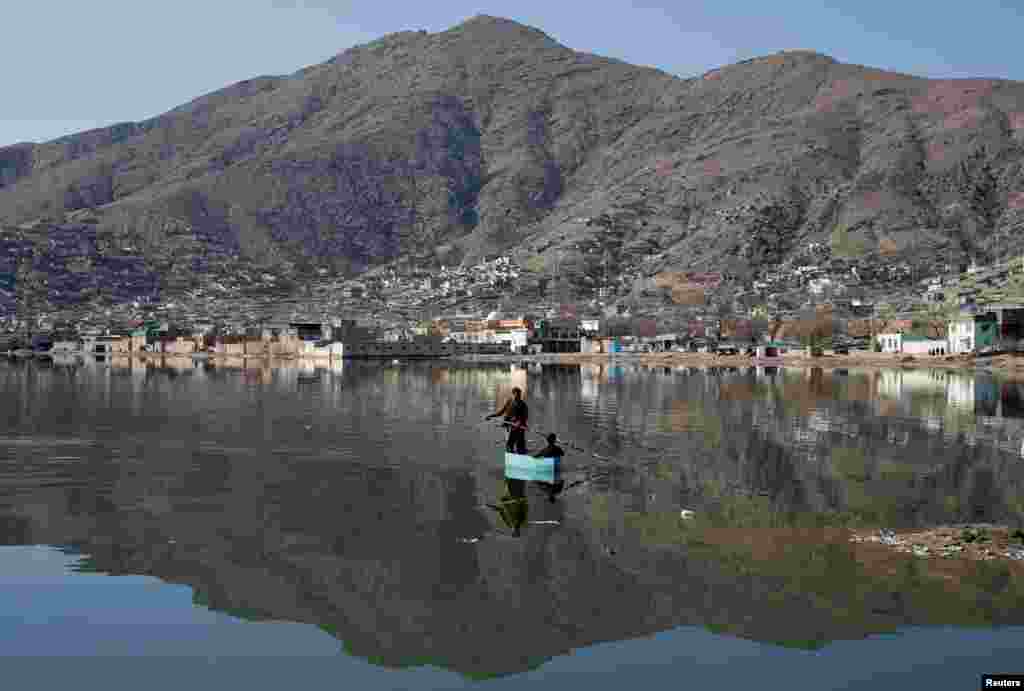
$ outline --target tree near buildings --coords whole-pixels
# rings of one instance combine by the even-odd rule
[[[713,314],[720,319],[726,319],[732,317],[734,313],[733,305],[727,297],[719,300],[715,302]]]
[[[578,304],[574,301],[567,302],[559,303],[559,313],[562,318],[567,319],[577,319],[579,316]]]
[[[872,339],[880,333],[884,333],[887,328],[897,320],[897,315],[894,307],[888,303],[880,303],[875,308],[871,323],[870,335]]]
[[[638,301],[634,297],[630,296],[619,302],[619,304],[626,315],[635,315],[639,310],[640,306]]]
[[[848,227],[843,224],[839,224],[833,230],[830,237],[830,245],[832,252],[835,256],[850,259],[855,259],[864,256],[867,252],[867,244],[864,240],[853,235]]]
[[[940,303],[930,303],[924,309],[914,316],[912,322],[914,331],[929,338],[941,339],[946,337],[948,322],[958,314],[959,308],[955,299],[948,299]]]
[[[544,256],[537,254],[527,259],[523,267],[527,272],[539,274],[543,273],[546,265]]]
[[[615,317],[604,320],[602,330],[604,336],[616,338],[631,335],[631,325],[630,320],[619,317]]]
[[[1019,303],[1024,302],[1024,273],[1011,270],[1006,280],[1002,285],[983,288],[979,290],[979,302],[986,303],[1008,302]]]
[[[878,247],[879,254],[884,257],[891,258],[898,254],[899,248],[896,242],[892,238],[886,237],[879,238]]]
[[[821,349],[831,346],[832,341],[837,329],[835,317],[830,309],[806,310],[797,321],[795,325],[795,331],[801,342],[813,354],[820,354]]]
[[[699,284],[690,281],[686,274],[677,272],[664,272],[654,277],[654,287],[668,290],[671,301],[676,305],[684,307],[696,307],[705,305],[707,301],[704,288]]]
[[[750,338],[752,342],[760,342],[769,331],[770,323],[770,319],[758,316],[750,319],[749,324]]]

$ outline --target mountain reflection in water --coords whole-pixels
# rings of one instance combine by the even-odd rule
[[[349,362],[324,369],[307,364],[189,363],[165,368],[116,358],[106,364],[0,363],[0,545],[56,544],[83,556],[80,568],[98,573],[149,575],[193,588],[194,603],[248,619],[312,624],[338,638],[348,652],[388,667],[436,665],[478,678],[522,672],[582,646],[649,635],[685,625],[781,645],[808,648],[914,625],[986,626],[1024,622],[1024,580],[1019,564],[915,559],[874,546],[849,543],[846,527],[916,527],[972,521],[1021,525],[1024,518],[1024,415],[1019,386],[981,375],[922,371],[861,372],[759,368],[646,368],[629,365],[524,367],[421,363],[396,366]],[[517,538],[488,506],[505,492],[501,431],[479,422],[515,384],[525,390],[534,431],[551,431],[585,450],[562,461],[569,488],[552,504],[537,487],[527,490]]]

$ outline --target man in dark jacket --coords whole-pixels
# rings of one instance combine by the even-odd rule
[[[540,458],[561,457],[565,455],[563,449],[557,445],[557,436],[553,432],[546,436],[547,446],[532,455],[536,458]]]
[[[506,446],[507,451],[519,454],[526,454],[526,431],[528,427],[528,417],[529,413],[527,404],[522,398],[522,390],[517,387],[512,390],[513,398],[508,400],[498,411],[486,417],[487,421],[500,416],[505,416],[505,423],[509,430]]]
[[[557,435],[551,432],[546,438],[547,446],[532,455],[536,458],[548,458],[555,457],[559,459],[565,455],[563,450],[557,443]],[[549,501],[553,503],[556,497],[564,488],[564,480],[558,479],[555,483],[537,482],[548,494]]]

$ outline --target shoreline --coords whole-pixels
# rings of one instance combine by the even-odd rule
[[[926,356],[916,357],[903,354],[877,353],[858,353],[847,355],[826,354],[816,357],[790,353],[768,360],[758,360],[750,356],[740,355],[718,356],[713,354],[668,352],[670,353],[616,353],[612,354],[554,353],[535,355],[491,355],[461,356],[456,359],[480,362],[527,362],[549,364],[572,364],[611,365],[634,364],[650,366],[743,367],[777,367],[832,370],[849,369],[883,370],[902,369],[926,369],[997,373],[1014,378],[1024,378],[1024,354],[1008,354],[989,356]]]
[[[823,356],[811,357],[801,353],[788,353],[778,357],[761,360],[745,355],[718,355],[703,353],[612,353],[476,354],[441,356],[340,357],[333,355],[242,355],[211,353],[190,354],[170,353],[112,353],[95,355],[87,353],[56,353],[56,359],[98,357],[104,359],[151,361],[198,361],[215,363],[220,361],[287,362],[309,362],[329,364],[340,362],[391,362],[444,361],[470,363],[527,363],[573,365],[640,365],[648,367],[775,367],[832,370],[858,369],[862,370],[925,369],[997,374],[1013,379],[1024,379],[1024,354],[932,356],[915,357],[902,354],[857,352],[849,355],[837,355],[827,352]],[[55,355],[31,356],[4,353],[8,358],[22,360],[53,359]]]

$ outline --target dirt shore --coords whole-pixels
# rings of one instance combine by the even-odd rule
[[[631,353],[597,354],[569,353],[529,355],[468,355],[451,357],[442,359],[469,362],[533,362],[537,363],[611,365],[634,364],[652,367],[730,367],[779,366],[793,368],[821,368],[825,370],[852,369],[880,370],[893,368],[951,370],[967,372],[985,372],[998,374],[1010,379],[1024,379],[1024,354],[1007,354],[991,356],[914,356],[856,351],[848,355],[839,355],[826,351],[821,357],[810,357],[802,353],[788,353],[780,357],[758,360],[747,355],[724,356],[702,353]],[[340,358],[330,358],[323,356],[247,356],[216,354],[200,354],[194,358],[217,363],[246,361],[270,364],[285,362],[308,362],[323,364],[340,361]],[[123,354],[117,353],[110,356],[115,359],[136,359],[142,361],[190,361],[194,356],[182,354],[141,353]],[[400,357],[401,362],[410,362],[421,358]]]
[[[821,357],[810,357],[803,354],[788,353],[780,357],[762,361],[743,355],[727,356],[699,353],[637,353],[593,354],[571,353],[519,356],[490,356],[518,361],[570,364],[639,364],[648,366],[743,367],[766,365],[790,367],[818,367],[828,370],[853,368],[862,369],[890,369],[894,368],[917,369],[926,368],[975,372],[982,371],[1002,374],[1011,378],[1024,378],[1024,355],[998,355],[989,357],[959,356],[936,357],[930,356],[911,356],[899,354],[858,352],[847,355],[837,355],[827,351]]]

